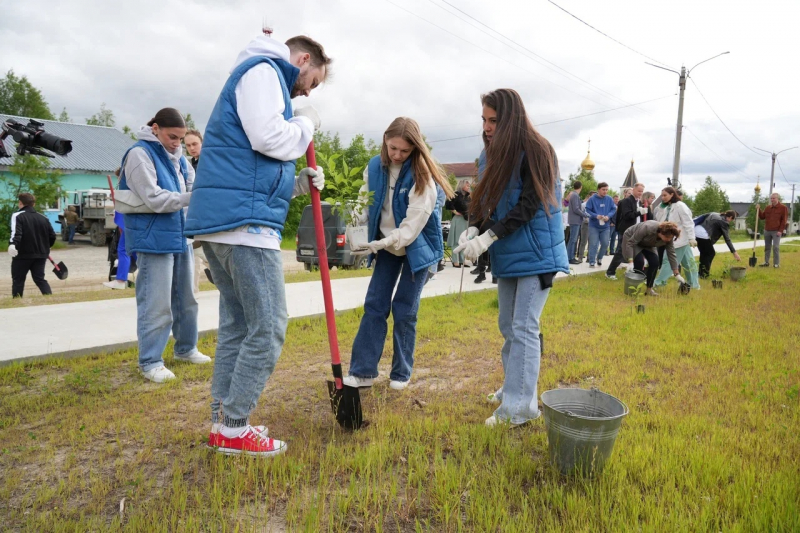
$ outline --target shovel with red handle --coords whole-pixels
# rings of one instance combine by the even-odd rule
[[[319,190],[310,183],[310,191],[322,285],[334,381],[328,381],[328,388],[332,409],[340,426],[348,430],[359,429],[364,425],[359,389],[344,385],[339,350],[335,317],[330,280],[330,274],[328,268],[327,247],[323,223],[320,194]],[[307,165],[311,168],[317,168],[313,140],[306,153]]]

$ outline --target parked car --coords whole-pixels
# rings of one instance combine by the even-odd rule
[[[365,268],[367,263],[367,256],[352,254],[348,243],[345,230],[346,226],[342,217],[332,212],[332,206],[325,202],[321,202],[322,212],[328,259],[328,268],[335,266],[344,269],[356,269]],[[296,258],[298,262],[304,263],[305,269],[311,271],[315,266],[319,268],[319,260],[317,248],[312,206],[305,206],[296,235]]]

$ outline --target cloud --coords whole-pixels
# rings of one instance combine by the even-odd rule
[[[376,140],[394,117],[402,115],[418,119],[429,141],[480,134],[480,93],[499,87],[513,87],[523,95],[529,115],[537,124],[675,94],[678,76],[643,64],[645,59],[589,29],[546,2],[447,0],[482,22],[484,26],[439,0],[390,0],[213,1],[145,0],[124,3],[93,0],[63,0],[57,3],[12,2],[4,5],[0,28],[0,67],[26,75],[42,90],[54,112],[65,107],[77,122],[96,112],[103,101],[114,111],[118,126],[144,124],[160,107],[173,106],[190,113],[203,127],[239,50],[260,31],[263,18],[271,19],[278,39],[304,32],[321,41],[334,60],[334,80],[313,93],[309,102],[320,110],[324,130],[339,131],[345,141],[358,132]],[[563,6],[632,47],[679,69],[682,60],[690,65],[728,49],[731,53],[699,67],[692,77],[719,114],[745,143],[770,150],[800,144],[796,126],[800,116],[795,96],[798,75],[793,66],[798,43],[793,21],[800,17],[800,4],[792,2],[753,5],[681,0],[659,4],[629,1],[581,3],[562,0]],[[616,185],[625,177],[633,157],[640,179],[659,189],[672,169],[677,101],[676,96],[643,105],[539,127],[557,149],[564,176],[578,167],[590,136],[597,177]],[[696,86],[689,82],[686,92],[682,153],[682,181],[689,192],[701,186],[706,175],[712,175],[735,200],[748,200],[757,174],[767,187],[771,161],[746,149],[726,131],[702,99]],[[434,154],[444,162],[472,161],[483,146],[479,137],[434,143]],[[800,176],[799,150],[781,155],[780,162],[789,182]],[[777,191],[787,196],[791,191],[776,167]],[[487,26],[497,29],[524,49],[493,33]]]

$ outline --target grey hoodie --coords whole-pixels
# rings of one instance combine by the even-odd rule
[[[195,174],[191,165],[186,162],[188,171],[185,184],[180,171],[180,158],[183,157],[182,148],[178,147],[174,153],[167,152],[170,159],[178,175],[181,192],[172,192],[158,187],[155,167],[148,153],[143,148],[136,147],[129,152],[125,161],[124,170],[128,187],[138,196],[140,197],[146,206],[156,213],[172,213],[188,206]],[[146,141],[159,142],[149,126],[142,126],[137,134],[138,139]]]

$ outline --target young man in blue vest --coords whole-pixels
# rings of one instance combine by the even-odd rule
[[[331,61],[320,44],[307,37],[294,37],[284,44],[263,35],[252,41],[239,55],[208,122],[187,219],[186,234],[201,242],[215,283],[220,292],[220,318],[212,390],[212,429],[208,445],[223,453],[268,457],[284,452],[287,444],[269,437],[265,426],[250,426],[250,415],[278,359],[284,342],[287,319],[280,242],[291,198],[309,192],[309,176],[318,189],[323,189],[324,177],[321,169],[304,168],[295,179],[295,160],[304,154],[320,124],[319,116],[311,106],[293,111],[291,98],[307,95],[327,78]]]

